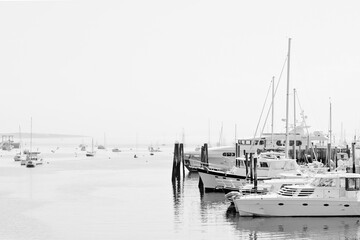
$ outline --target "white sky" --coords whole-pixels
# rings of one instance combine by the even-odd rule
[[[209,124],[212,143],[218,140],[221,123],[228,143],[233,139],[235,123],[238,137],[248,137],[253,135],[272,76],[278,77],[287,53],[288,38],[292,37],[290,89],[296,88],[311,129],[327,132],[329,125],[329,98],[332,98],[333,130],[338,139],[342,122],[348,139],[360,132],[360,119],[358,105],[360,101],[360,13],[360,1],[201,1],[140,1],[90,2],[71,1],[59,2],[0,2],[0,73],[2,104],[0,132],[17,132],[20,124],[23,131],[30,131],[30,117],[33,118],[33,132],[77,134],[92,136],[101,141],[105,132],[109,141],[133,143],[137,132],[139,142],[159,143],[180,140],[184,128],[186,141],[202,144],[207,141]],[[285,117],[286,77],[284,73],[276,99],[275,126],[277,131],[283,131],[285,126],[281,119]]]

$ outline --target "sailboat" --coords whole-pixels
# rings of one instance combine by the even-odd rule
[[[134,158],[138,158],[137,153],[138,137],[137,133],[136,135],[136,147],[135,151]]]
[[[19,151],[14,157],[14,161],[18,161],[25,160],[25,156],[22,153],[22,142],[21,133],[21,129],[19,125],[19,136],[20,140],[19,147]]]
[[[94,157],[95,155],[94,147],[93,140],[92,138],[92,147],[90,153],[89,150],[86,154],[87,157]]]
[[[37,165],[42,165],[43,163],[43,159],[39,156],[40,152],[38,151],[32,151],[32,117],[31,119],[31,124],[30,141],[30,150],[27,154],[26,159],[26,164],[25,164],[27,168],[32,168],[36,166]]]

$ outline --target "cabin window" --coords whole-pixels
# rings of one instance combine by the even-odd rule
[[[235,156],[235,153],[233,152],[225,152],[221,155],[230,157],[232,156]]]
[[[280,141],[282,140],[278,140],[277,142],[276,140],[276,145],[279,146],[283,146],[282,142]]]
[[[300,141],[296,141],[296,146],[301,146],[302,144],[302,142]]]
[[[346,178],[346,191],[355,191],[360,190],[360,178]]]
[[[260,167],[267,168],[269,167],[267,162],[260,162]]]
[[[243,166],[245,165],[243,160],[240,160],[239,162],[239,166],[241,167],[245,167]]]

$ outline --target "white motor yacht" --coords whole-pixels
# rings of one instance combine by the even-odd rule
[[[291,185],[281,188],[278,192],[264,195],[248,195],[239,197],[233,200],[236,208],[241,216],[285,216],[289,217],[298,216],[311,217],[318,216],[360,216],[360,174],[355,173],[337,172],[316,175],[310,184],[298,185]]]

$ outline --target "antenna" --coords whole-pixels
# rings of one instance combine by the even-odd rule
[[[289,38],[288,41],[288,49],[287,66],[287,86],[286,103],[286,127],[285,144],[285,156],[287,159],[288,155],[288,136],[289,128],[288,130],[289,108],[289,90],[290,72],[290,56],[291,42],[291,38]]]

